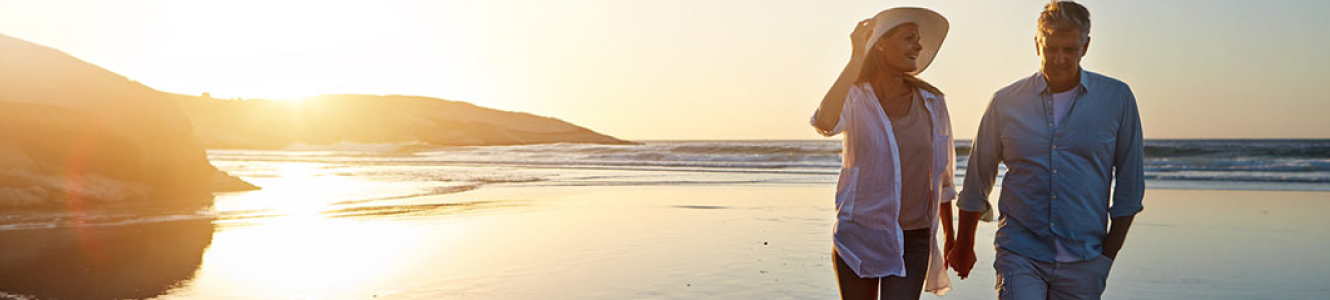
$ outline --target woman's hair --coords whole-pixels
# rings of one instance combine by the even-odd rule
[[[860,76],[855,83],[867,82],[878,74],[884,66],[882,66],[879,52],[876,49],[876,45],[868,45],[868,52]],[[933,94],[940,96],[944,94],[940,90],[923,80],[908,74],[900,74],[907,86],[914,88],[921,88]],[[883,34],[883,37],[878,40],[879,43],[887,39],[886,37],[890,36],[902,27],[898,25]]]
[[[1042,36],[1046,36],[1056,32],[1060,32],[1076,30],[1088,37],[1091,27],[1090,14],[1087,8],[1077,3],[1069,1],[1060,1],[1054,0],[1046,5],[1038,20],[1037,31]]]

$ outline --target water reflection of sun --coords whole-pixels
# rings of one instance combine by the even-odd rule
[[[217,199],[214,209],[224,216],[220,222],[244,226],[229,226],[215,233],[211,248],[205,253],[201,272],[192,285],[180,292],[201,291],[210,294],[229,294],[260,295],[273,299],[317,299],[346,298],[352,295],[368,297],[385,293],[377,287],[391,286],[390,278],[410,267],[404,260],[420,256],[417,250],[424,234],[419,227],[394,221],[332,217],[328,212],[342,208],[339,203],[355,199],[373,189],[374,183],[364,178],[340,175],[326,164],[298,162],[275,163],[245,179],[260,186],[262,190],[224,195]]]
[[[288,164],[281,166],[277,173],[279,177],[284,179],[281,188],[276,188],[275,199],[270,205],[272,209],[282,214],[303,216],[316,215],[328,207],[328,201],[338,189],[331,176],[322,176],[317,165],[301,164]]]
[[[266,170],[259,176],[245,178],[262,188],[259,190],[225,195],[218,198],[214,207],[220,213],[251,213],[272,216],[318,216],[329,210],[335,209],[337,203],[355,199],[356,195],[363,194],[372,184],[362,179],[337,175],[328,169],[326,164],[291,162],[273,164],[270,170]]]

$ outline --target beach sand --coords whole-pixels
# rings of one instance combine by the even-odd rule
[[[221,220],[195,277],[159,299],[231,298],[236,299],[687,299],[839,299],[830,261],[833,187],[824,184],[778,185],[566,186],[493,186],[462,193],[394,200],[393,209],[346,210],[339,217],[317,214],[248,220]],[[1139,215],[1110,278],[1105,299],[1311,299],[1330,294],[1322,276],[1330,270],[1330,222],[1321,216],[1330,205],[1330,193],[1169,190],[1148,190],[1145,211]],[[978,262],[972,277],[955,283],[947,299],[995,299],[991,244],[996,223],[978,225]]]

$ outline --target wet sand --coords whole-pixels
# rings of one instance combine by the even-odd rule
[[[838,299],[830,257],[833,187],[821,184],[785,185],[563,186],[493,186],[463,193],[393,200],[393,209],[370,209],[371,213],[293,215],[252,220],[221,220],[195,276],[158,299],[689,299]],[[1330,224],[1322,215],[1330,205],[1330,193],[1167,190],[1148,190],[1145,210],[1139,217],[1113,270],[1104,299],[1308,299],[1330,294],[1321,277],[1330,270]],[[991,249],[980,246],[975,273],[969,279],[957,282],[948,299],[994,299]],[[995,223],[980,223],[977,244],[991,245]]]

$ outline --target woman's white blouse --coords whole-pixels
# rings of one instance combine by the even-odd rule
[[[890,275],[904,276],[902,229],[898,222],[901,188],[900,156],[891,125],[869,84],[856,84],[850,88],[837,124],[832,131],[817,130],[826,137],[844,133],[842,168],[840,172],[835,199],[837,219],[833,230],[835,249],[856,274],[863,278],[885,277]],[[931,159],[933,163],[930,173],[909,176],[929,176],[933,194],[930,212],[932,237],[929,263],[925,280],[925,290],[940,295],[951,289],[937,237],[939,205],[957,197],[953,182],[955,163],[955,152],[950,119],[944,97],[918,88],[932,121],[933,147],[932,158],[905,158],[910,159]],[[816,111],[811,121],[816,129]]]

